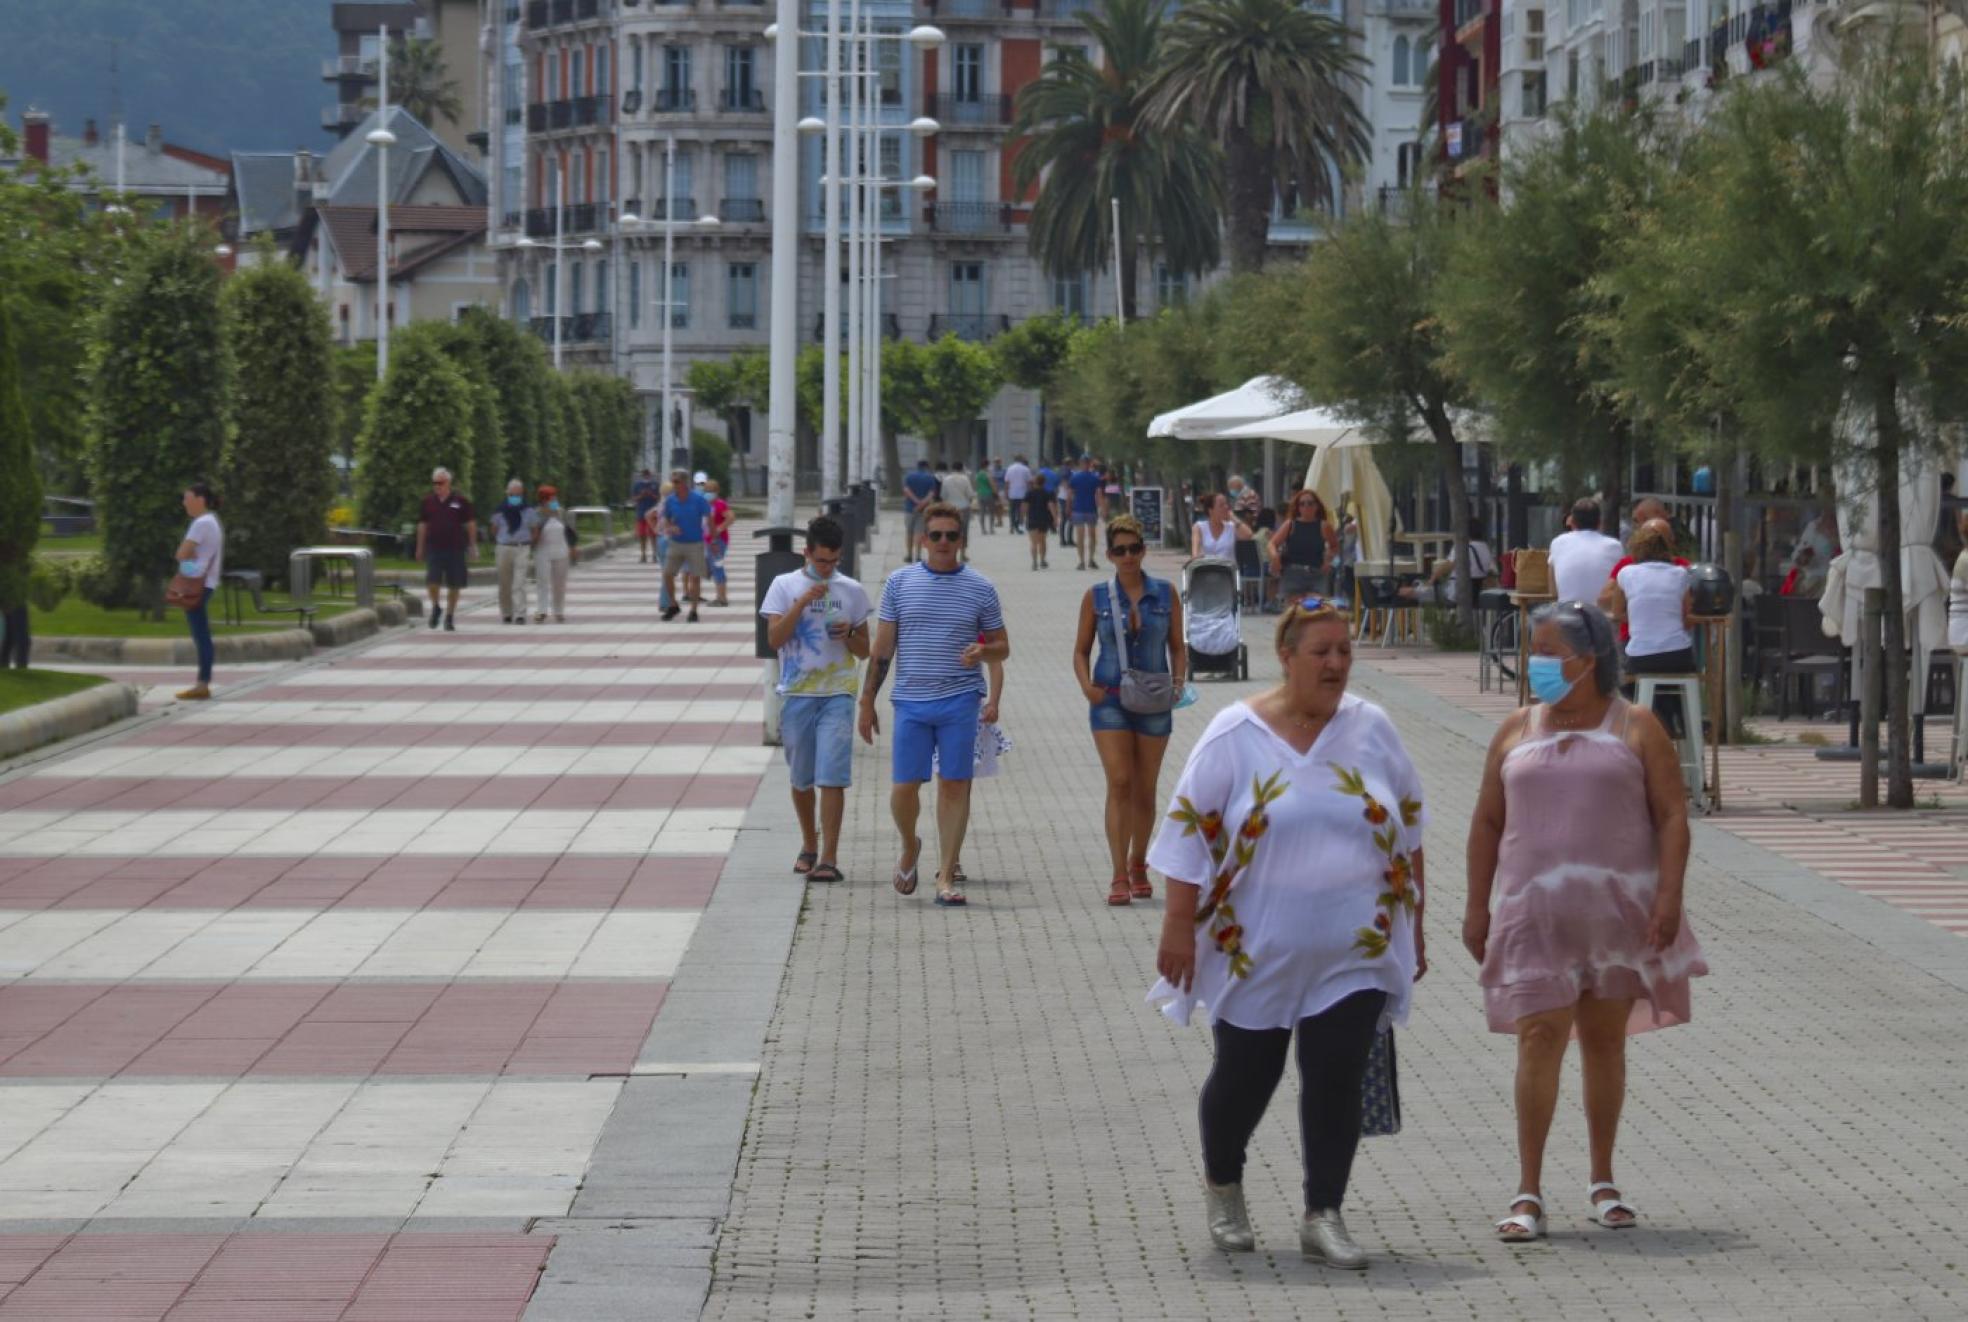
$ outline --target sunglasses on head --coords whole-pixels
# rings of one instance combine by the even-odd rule
[[[1294,604],[1300,610],[1306,612],[1315,612],[1333,607],[1332,603],[1323,597],[1316,595],[1308,595],[1301,598]]]
[[[953,543],[960,541],[962,535],[960,531],[950,530],[931,530],[923,534],[926,541],[938,543],[946,542]]]
[[[1109,546],[1109,554],[1115,556],[1131,556],[1140,555],[1145,552],[1145,544],[1137,542],[1129,543],[1114,543]]]

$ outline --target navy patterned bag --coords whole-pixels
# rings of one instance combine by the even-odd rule
[[[1395,1135],[1401,1131],[1401,1122],[1394,1039],[1390,1029],[1378,1034],[1370,1055],[1363,1081],[1362,1100],[1362,1137]]]

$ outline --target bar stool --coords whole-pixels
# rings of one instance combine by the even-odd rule
[[[1707,811],[1707,798],[1704,787],[1704,732],[1702,702],[1702,678],[1698,675],[1656,675],[1642,674],[1636,676],[1636,706],[1652,711],[1656,694],[1664,692],[1678,694],[1681,703],[1682,731],[1676,742],[1681,770],[1691,798],[1698,811]]]

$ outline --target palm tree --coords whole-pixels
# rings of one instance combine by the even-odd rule
[[[1018,96],[1011,137],[1026,140],[1013,161],[1013,182],[1021,198],[1044,176],[1028,227],[1030,247],[1050,277],[1067,280],[1106,267],[1113,258],[1113,200],[1120,203],[1122,305],[1129,317],[1136,315],[1139,261],[1143,245],[1158,246],[1171,269],[1186,275],[1209,271],[1220,260],[1218,175],[1210,145],[1192,125],[1153,130],[1143,123],[1143,91],[1160,52],[1162,0],[1104,0],[1100,12],[1084,15],[1085,28],[1101,43],[1102,61],[1097,67],[1080,49],[1066,46]]]
[[[434,127],[439,116],[456,125],[465,111],[458,81],[451,77],[439,46],[434,40],[409,38],[392,42],[389,58],[389,94],[392,104],[399,106],[428,127]],[[372,97],[363,99],[364,108],[373,108],[377,101]]]
[[[1261,271],[1274,200],[1295,197],[1305,206],[1335,208],[1337,170],[1365,159],[1371,141],[1354,95],[1365,60],[1349,46],[1354,34],[1336,21],[1303,8],[1298,0],[1195,0],[1168,22],[1161,62],[1146,87],[1148,122],[1161,126],[1200,125],[1222,148],[1231,271],[1237,273]]]

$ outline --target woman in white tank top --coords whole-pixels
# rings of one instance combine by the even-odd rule
[[[1252,540],[1254,534],[1250,528],[1233,515],[1228,497],[1220,492],[1212,494],[1201,503],[1207,517],[1196,521],[1192,528],[1191,558],[1210,557],[1234,559],[1236,542]]]

